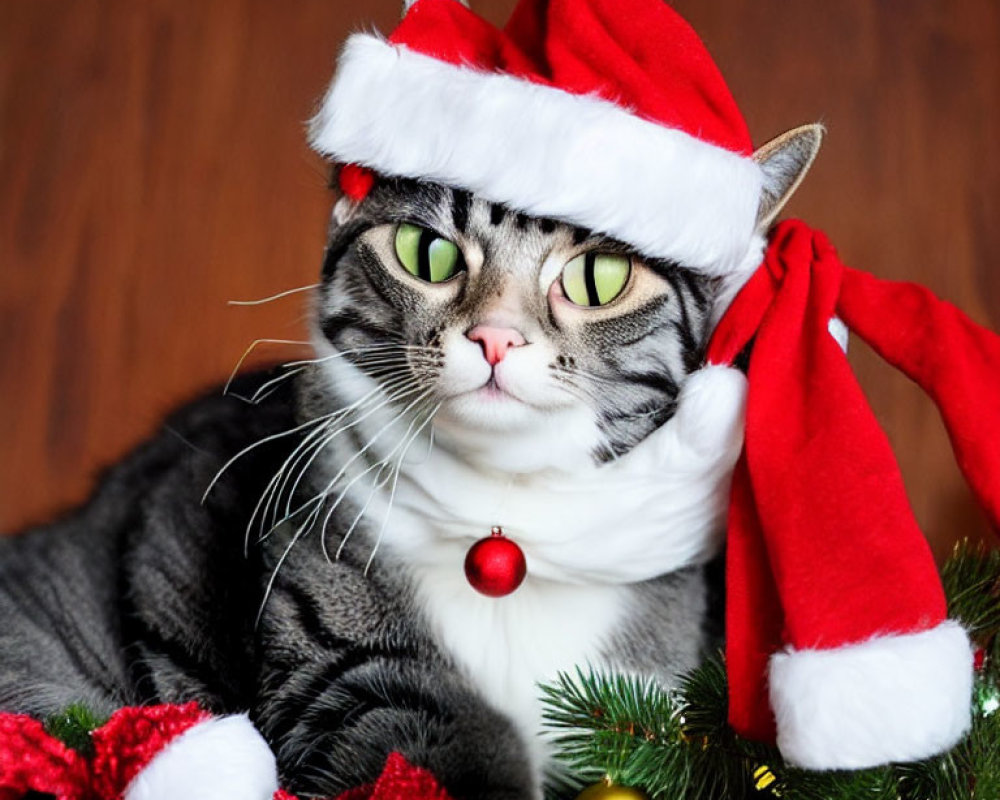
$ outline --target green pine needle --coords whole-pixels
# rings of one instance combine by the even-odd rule
[[[97,714],[82,703],[77,703],[69,706],[64,710],[47,718],[44,723],[46,731],[67,746],[87,757],[93,757],[93,743],[90,735],[92,731],[102,726],[107,720]]]
[[[542,686],[544,708],[543,717],[554,734],[553,738],[561,759],[577,777],[576,784],[580,786],[597,781],[606,775],[621,785],[635,786],[644,785],[659,773],[664,751],[669,755],[675,751],[669,745],[679,740],[680,731],[675,704],[669,695],[652,681],[624,675],[609,676],[594,672],[587,674],[579,669],[574,677],[561,673],[555,684]]]
[[[739,738],[728,726],[726,674],[722,656],[713,657],[683,678],[675,691],[666,691],[650,680],[578,670],[574,678],[562,673],[554,684],[542,687],[545,719],[566,774],[560,773],[560,797],[607,776],[617,784],[642,789],[654,800],[934,800],[1000,800],[1000,552],[960,545],[941,571],[951,617],[960,621],[982,649],[983,660],[976,675],[972,730],[950,753],[920,762],[860,771],[816,772],[788,767],[775,747]]]
[[[983,544],[972,546],[966,540],[956,545],[952,555],[943,567],[941,575],[949,607],[949,616],[960,621],[980,644],[987,644],[986,640],[995,639],[1000,631],[1000,550],[990,550]]]

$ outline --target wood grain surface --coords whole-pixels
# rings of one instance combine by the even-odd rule
[[[87,496],[100,470],[154,430],[164,412],[225,377],[254,338],[300,339],[305,335],[303,294],[255,307],[228,307],[227,300],[255,298],[315,282],[330,203],[326,166],[305,147],[303,126],[328,80],[339,44],[351,29],[390,29],[398,11],[397,0],[212,0],[6,0],[0,4],[0,531],[9,532],[50,517]],[[677,0],[675,5],[704,35],[760,143],[795,125],[819,119],[830,131],[820,159],[789,211],[829,231],[846,262],[889,278],[919,280],[996,330],[1000,326],[1000,6],[995,0],[713,0]],[[934,409],[910,384],[856,345],[851,359],[898,453],[917,513],[940,557],[958,534],[985,535],[986,525],[963,485]],[[475,7],[496,23],[506,18],[513,1],[481,2]],[[259,356],[271,362],[301,351],[276,346]]]

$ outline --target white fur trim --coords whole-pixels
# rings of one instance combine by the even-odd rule
[[[881,636],[863,643],[831,650],[790,651],[772,656],[770,667],[770,696],[778,727],[778,747],[791,764],[812,769],[860,769],[888,763],[919,760],[945,751],[956,743],[969,728],[973,669],[971,647],[966,633],[959,624],[949,621],[929,630],[913,634]]]
[[[701,458],[718,458],[723,453],[730,454],[722,461],[726,470],[731,471],[742,446],[744,430],[746,397],[748,386],[746,376],[738,369],[728,366],[709,364],[690,375],[681,388],[676,414],[676,428],[679,440],[690,452],[683,457],[692,461],[694,452]]]
[[[276,761],[270,749],[245,714],[207,720],[188,730],[162,750],[128,787],[124,800],[218,800],[270,800],[277,789]]]
[[[838,316],[834,316],[829,320],[828,329],[830,334],[845,353],[847,352],[849,341],[849,330],[844,322]]]
[[[506,203],[531,214],[561,219],[616,236],[652,256],[667,257],[711,275],[727,275],[738,269],[753,237],[763,178],[761,169],[753,160],[637,116],[625,108],[594,96],[577,95],[504,74],[455,66],[366,34],[356,34],[347,40],[334,81],[310,127],[310,143],[319,152],[344,162],[358,163],[389,174],[425,178],[467,188],[491,200]]]

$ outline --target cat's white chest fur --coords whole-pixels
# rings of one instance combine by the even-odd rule
[[[540,736],[541,714],[539,683],[553,681],[559,672],[596,662],[602,642],[613,634],[624,613],[627,592],[620,586],[606,585],[593,587],[552,582],[529,577],[515,593],[503,598],[490,598],[479,594],[467,583],[462,568],[463,553],[456,547],[441,564],[420,563],[413,568],[418,596],[440,642],[491,705],[514,720],[528,744],[529,753],[537,768],[545,759],[545,743]]]
[[[444,450],[433,448],[402,463],[389,512],[384,492],[370,520],[387,519],[380,545],[398,557],[415,580],[418,599],[438,639],[488,700],[517,723],[529,743],[535,764],[543,763],[545,748],[539,736],[541,708],[538,683],[552,681],[559,672],[590,664],[597,666],[603,649],[629,616],[630,585],[707,559],[717,550],[726,504],[731,453],[720,463],[717,453],[702,457],[689,451],[675,464],[679,437],[668,427],[653,437],[618,462],[599,467],[587,462],[576,472],[554,472],[515,477],[478,470]],[[480,596],[466,581],[463,565],[468,548],[498,524],[525,552],[528,574],[523,586],[505,598]]]
[[[407,419],[373,414],[358,425],[361,437],[373,443],[369,454],[392,471],[359,471],[354,497],[363,508],[375,551],[408,571],[415,584],[417,599],[438,640],[488,701],[512,718],[524,735],[536,766],[543,763],[544,747],[539,737],[541,706],[537,683],[599,660],[603,648],[628,616],[629,586],[711,558],[721,544],[731,471],[742,446],[744,380],[735,370],[708,366],[684,383],[676,415],[617,461],[598,466],[583,452],[572,466],[522,473],[484,468],[440,443],[433,447]],[[481,596],[466,582],[463,565],[468,548],[498,525],[523,548],[529,575],[514,594],[498,599]],[[544,430],[531,447],[555,452],[571,432],[564,426]]]

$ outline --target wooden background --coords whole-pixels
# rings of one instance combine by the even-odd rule
[[[302,294],[254,308],[226,306],[228,300],[260,297],[316,281],[330,201],[326,168],[304,145],[303,126],[328,80],[339,44],[350,30],[369,26],[389,30],[399,9],[396,0],[185,0],[1,0],[0,22],[0,532],[12,532],[85,498],[99,470],[153,430],[163,412],[226,375],[255,337],[302,338]],[[1000,326],[1000,6],[996,0],[677,0],[676,6],[706,38],[760,142],[802,122],[821,120],[830,129],[825,151],[789,210],[830,232],[846,261],[886,277],[921,281],[995,329]],[[957,534],[986,532],[985,523],[964,489],[933,407],[902,378],[857,346],[851,356],[900,457],[916,511],[940,557]],[[477,9],[497,23],[507,17],[512,0],[481,0]],[[277,348],[261,355],[269,361],[295,353]]]

